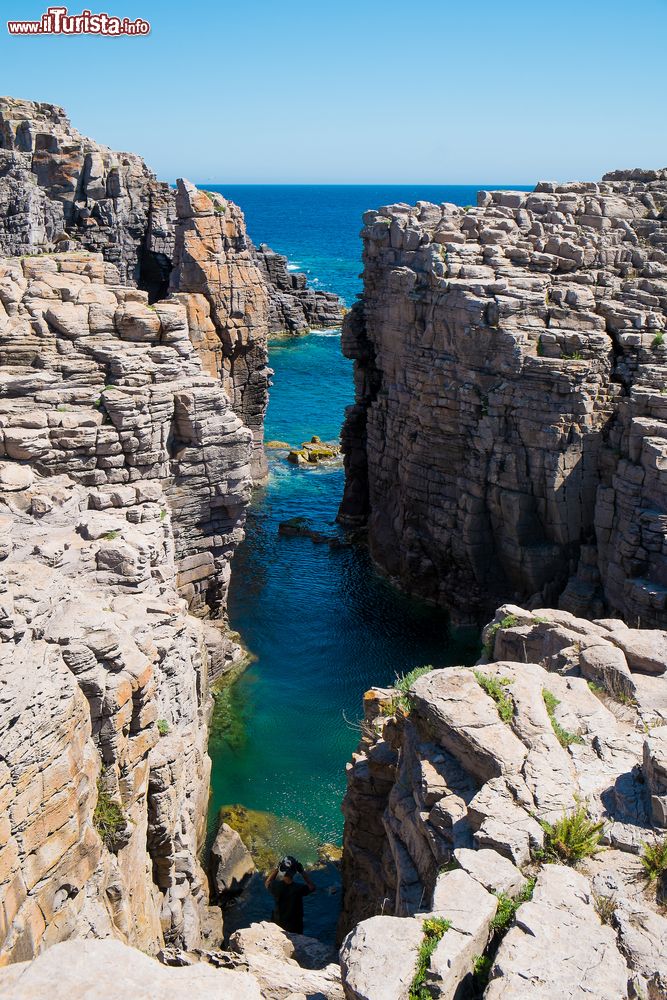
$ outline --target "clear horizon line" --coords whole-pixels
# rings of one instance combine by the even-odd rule
[[[222,186],[226,184],[241,187],[267,186],[332,187],[413,187],[419,186],[440,187],[475,187],[481,190],[497,189],[501,187],[510,188],[532,188],[537,184],[545,181],[533,181],[524,183],[515,181],[505,183],[497,182],[490,184],[475,182],[409,181],[380,181],[376,182],[332,181],[310,181],[306,182],[294,181],[240,181],[226,180],[224,181],[198,181],[194,182],[197,187],[204,187],[212,185]],[[555,183],[568,183],[551,179]]]

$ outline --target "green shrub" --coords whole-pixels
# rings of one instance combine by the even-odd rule
[[[651,345],[653,349],[663,346],[664,342],[664,331],[658,330],[655,335],[652,341]]]
[[[507,724],[511,722],[514,712],[514,703],[506,688],[512,681],[508,678],[500,678],[488,676],[479,671],[475,671],[475,678],[482,689],[495,701],[498,713],[502,721]]]
[[[491,970],[493,964],[493,960],[492,956],[482,955],[474,958],[472,971],[474,980],[474,990],[476,995],[481,996],[488,984]]]
[[[159,719],[157,722],[157,728],[159,733],[161,737],[167,735],[170,731],[170,727],[168,722],[164,719]]]
[[[105,540],[111,541],[117,538],[120,534],[120,530],[115,529],[107,532],[102,536]]]
[[[547,689],[543,689],[543,698],[551,723],[554,732],[561,746],[566,748],[573,744],[581,744],[583,741],[580,735],[568,731],[562,727],[555,717],[555,711],[560,702],[552,692]]]
[[[160,514],[160,520],[163,521],[167,517],[168,511],[165,509],[161,509]]]
[[[413,706],[409,693],[410,688],[418,678],[430,672],[434,669],[432,665],[424,665],[426,666],[417,667],[405,674],[395,676],[394,687],[398,693],[393,699],[392,706],[394,711],[400,708],[405,714],[409,714]]]
[[[667,871],[667,836],[651,845],[645,842],[640,858],[641,863],[643,867],[645,877],[651,882],[657,882]]]
[[[496,893],[498,900],[498,907],[491,924],[491,929],[499,934],[503,934],[507,929],[521,904],[532,899],[536,879],[532,878],[527,880],[524,886],[516,896],[511,897],[505,893]]]
[[[489,636],[485,645],[485,652],[488,657],[492,657],[495,638],[497,632],[501,629],[511,628],[518,625],[518,619],[513,615],[507,615],[499,623],[497,622],[492,625],[489,630]]]
[[[409,992],[409,1000],[432,1000],[432,995],[425,985],[425,980],[430,964],[431,957],[443,935],[451,926],[451,922],[441,918],[428,918],[423,921],[422,927],[424,936],[418,953],[417,966]]]
[[[126,828],[126,820],[120,805],[112,799],[104,788],[101,776],[97,783],[98,797],[93,816],[93,824],[105,845],[109,850],[113,850],[119,833]]]
[[[548,860],[559,861],[568,865],[574,865],[584,858],[593,856],[601,850],[600,842],[604,825],[602,821],[596,822],[591,819],[583,805],[568,813],[564,813],[562,818],[553,824],[543,821],[539,821],[545,833],[545,846],[541,856]]]

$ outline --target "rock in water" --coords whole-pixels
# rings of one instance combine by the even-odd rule
[[[222,823],[211,848],[210,866],[211,872],[211,879],[217,900],[222,902],[227,897],[240,892],[246,879],[256,870],[252,857],[243,842],[239,834],[225,823]]]

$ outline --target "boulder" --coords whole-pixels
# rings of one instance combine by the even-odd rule
[[[626,1000],[629,973],[625,960],[617,948],[616,937],[612,928],[602,923],[596,911],[589,882],[585,877],[572,869],[557,865],[547,865],[539,874],[532,900],[521,905],[512,926],[501,943],[492,968],[490,982],[485,993],[485,1000],[526,1000],[538,996],[544,1000],[561,1000],[564,996],[589,1000]]]
[[[350,932],[343,942],[340,953],[342,980],[346,1000],[407,1000],[410,986],[415,974],[419,948],[423,939],[422,921],[418,919],[376,916],[363,921]]]
[[[217,899],[222,901],[226,897],[240,892],[245,881],[256,869],[252,856],[244,844],[239,834],[227,824],[223,822],[220,826],[211,848],[210,861],[211,882]]]
[[[214,968],[204,963],[195,963],[182,968],[167,967],[118,941],[86,939],[66,942],[55,945],[30,962],[0,968],[0,994],[4,1000],[51,1000],[55,996],[69,997],[73,1000],[91,1000],[96,997],[108,1000],[138,1000],[143,997],[152,1000],[262,1000],[262,994],[255,978],[247,972]]]

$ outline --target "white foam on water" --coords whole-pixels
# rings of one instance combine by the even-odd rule
[[[288,261],[287,268],[288,271],[299,271],[302,265],[298,262]]]
[[[334,328],[319,330],[313,330],[312,333],[314,336],[327,337],[341,337],[341,327],[336,327],[338,328]]]

